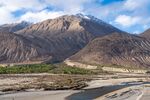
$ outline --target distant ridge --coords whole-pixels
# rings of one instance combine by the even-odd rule
[[[24,21],[23,21],[19,23],[5,24],[0,26],[0,32],[15,32],[27,27],[31,25],[32,23]]]

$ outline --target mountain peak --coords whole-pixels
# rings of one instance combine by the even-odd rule
[[[80,14],[72,15],[65,15],[58,17],[54,19],[49,19],[39,23],[32,25],[31,26],[24,29],[16,33],[20,34],[29,35],[29,34],[33,35],[34,34],[38,34],[43,36],[44,35],[45,37],[45,34],[54,36],[59,35],[63,35],[61,34],[67,32],[67,35],[69,32],[82,31],[86,31],[95,36],[100,35],[105,35],[114,32],[122,32],[122,31],[103,21],[95,17],[90,15],[86,15],[79,13]]]
[[[79,13],[75,15],[75,16],[82,18],[91,20],[90,19],[88,16],[81,13]]]
[[[27,25],[31,25],[32,23],[24,20],[20,22],[17,24]]]

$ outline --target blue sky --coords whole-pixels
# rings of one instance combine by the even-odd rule
[[[84,13],[82,14],[92,15],[100,19],[104,20],[104,21],[113,25],[125,31],[132,33],[140,33],[149,28],[150,28],[150,0],[0,0],[0,24],[19,22],[23,20],[32,22],[36,23],[44,20],[49,19],[55,18],[62,15],[69,14]]]
[[[116,2],[125,1],[123,0],[97,0],[98,2],[104,5],[110,4]]]

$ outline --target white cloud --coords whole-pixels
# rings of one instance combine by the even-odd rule
[[[133,17],[125,15],[119,15],[115,20],[116,23],[121,25],[125,27],[129,27],[133,25],[138,24],[140,22],[140,18],[138,17]]]
[[[91,4],[89,8],[84,11],[87,13],[89,13],[98,17],[102,19],[105,19],[112,18],[122,11],[122,4],[123,6],[124,2],[113,2],[115,3],[106,4],[108,5],[96,4]],[[102,0],[98,1],[100,2],[104,1]]]
[[[38,0],[12,0],[14,1],[10,0],[0,0],[0,5],[4,5],[2,6],[6,8],[10,11],[15,11],[21,9],[25,9],[36,10],[40,10],[44,7],[46,7],[46,4],[43,3]]]
[[[140,32],[141,31],[137,30],[132,33],[136,34],[140,34]]]
[[[143,25],[143,29],[146,30],[150,28],[150,24],[145,24],[147,25]]]
[[[47,4],[51,5],[52,6],[58,8],[56,9],[60,9],[68,13],[73,14],[78,13],[82,13],[84,9],[84,4],[88,3],[92,3],[94,1],[92,0],[64,0],[66,1],[62,0],[45,0]]]
[[[64,0],[66,1],[60,0],[12,0],[0,0],[0,16],[3,16],[0,19],[1,20],[0,24],[2,24],[10,22],[10,23],[22,20],[32,21],[37,22],[45,20],[45,19],[57,17],[64,14],[73,14],[81,12],[79,13],[84,13],[83,8],[84,10],[84,4],[89,3],[93,0]],[[20,10],[22,10],[23,8],[26,12],[26,13],[22,15],[18,18],[15,18],[12,13],[13,12]],[[48,7],[51,6],[55,9],[52,11],[45,10],[46,7]]]
[[[29,11],[29,10],[34,11],[39,11],[46,7],[47,6],[43,3],[42,3],[38,0],[12,0],[14,1],[10,0],[0,0],[0,17],[1,15],[0,20],[0,24],[11,23],[13,23],[17,21],[18,19],[19,21],[19,19],[15,17],[15,16],[11,13],[16,11],[18,10],[25,9]]]
[[[140,9],[144,7],[144,8],[149,5],[150,1],[150,0],[127,0],[124,4],[124,8],[128,10],[136,10]]]
[[[0,10],[0,24],[3,24],[10,23],[16,20],[16,18],[12,15],[11,14],[8,9],[4,8],[6,7],[1,7]]]
[[[44,20],[49,19],[55,18],[64,14],[64,12],[59,11],[61,12],[50,12],[46,10],[44,10],[40,12],[34,12],[36,13],[32,12],[28,12],[22,16],[21,16],[20,20],[25,20],[31,22],[39,22]]]
[[[107,22],[113,22],[110,24],[112,24],[120,28],[122,26],[127,30],[133,26],[138,25],[145,29],[148,28],[150,24],[150,20],[149,16],[150,16],[149,8],[150,4],[150,0],[126,0],[118,2],[115,2],[103,5],[102,2],[105,0],[99,0],[96,2],[97,0],[0,0],[0,24],[10,23],[23,20],[29,21],[36,22],[42,21],[46,19],[53,18],[60,16],[64,14],[74,14],[78,13],[91,14]],[[22,9],[26,12],[22,15],[18,17],[16,17],[11,13],[19,10],[23,10]],[[47,7],[52,8],[52,9],[48,11],[48,10],[44,9]],[[145,28],[144,25],[147,25],[147,27]]]

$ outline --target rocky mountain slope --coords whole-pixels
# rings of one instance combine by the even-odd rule
[[[148,38],[150,39],[150,29],[147,30],[141,34],[139,34],[143,37]]]
[[[90,41],[97,37],[105,35],[110,34],[113,32],[120,32],[120,30],[104,22],[93,17],[86,17],[80,14],[76,15],[66,15],[53,19],[51,19],[35,24],[29,26],[29,25],[25,23],[19,24],[13,24],[0,26],[3,27],[0,34],[0,42],[1,40],[0,47],[1,45],[0,52],[0,63],[15,63],[26,62],[41,61],[46,62],[44,61],[53,62],[57,62],[62,61],[67,58],[74,54],[83,48]],[[20,27],[20,25],[22,25],[25,27]],[[14,32],[17,34],[12,34],[12,32]],[[19,29],[24,28],[21,30]]]
[[[39,36],[48,37],[46,36],[53,37],[57,37],[69,35],[73,34],[78,35],[79,33],[81,34],[83,32],[88,32],[88,33],[93,35],[94,36],[105,35],[114,32],[120,32],[122,31],[118,29],[109,24],[106,23],[92,16],[88,17],[87,15],[86,17],[82,15],[76,14],[78,15],[66,15],[53,19],[51,19],[44,21],[43,22],[32,25],[31,26],[17,32],[19,34],[26,35]]]
[[[149,67],[150,65],[150,43],[149,39],[141,38],[143,37],[135,36],[130,34],[120,33],[114,33],[109,35],[97,38],[90,42],[89,44],[76,54],[69,58],[70,60],[80,62],[88,63],[92,64],[109,65],[115,64],[118,65],[127,66],[131,66],[138,67],[136,66],[143,67]]]
[[[51,19],[35,24],[16,32],[18,34],[29,39],[33,43],[42,47],[46,48],[46,50],[48,50],[51,55],[51,59],[48,61],[53,62],[59,62],[64,60],[72,55],[76,53],[84,47],[90,41],[97,37],[113,33],[114,32],[120,32],[122,31],[100,20],[94,20],[97,19],[93,17],[89,17],[81,16],[81,14],[79,15],[66,15],[59,17],[55,19]],[[17,52],[14,53],[17,54]]]
[[[45,61],[45,57],[46,58],[48,59],[50,56],[50,54],[46,48],[42,47],[31,42],[32,41],[28,39],[19,35],[18,35],[11,33],[4,32],[0,32],[0,48],[1,46],[0,51],[0,63],[9,63],[26,62],[30,62],[41,61]]]
[[[18,31],[31,25],[31,23],[24,21],[23,21],[19,23],[5,24],[0,26],[0,32],[12,32],[10,33]]]
[[[141,66],[146,67],[150,66],[150,40],[143,37],[132,35],[124,32],[92,16],[88,15],[87,16],[80,14],[75,15],[66,15],[53,19],[49,19],[39,23],[31,25],[25,23],[19,24],[6,25],[0,26],[0,55],[0,63],[14,63],[47,62],[52,63],[59,62],[63,61],[68,58],[73,61],[88,63],[95,64],[100,64],[104,65],[109,64],[115,64],[125,66]],[[24,27],[20,27],[21,24]]]

